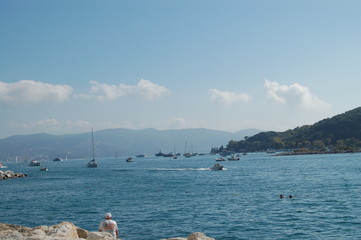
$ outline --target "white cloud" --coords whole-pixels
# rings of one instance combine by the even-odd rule
[[[136,86],[132,87],[134,88],[136,93],[140,95],[149,100],[154,100],[152,99],[160,98],[165,94],[169,92],[169,90],[165,87],[159,85],[147,80],[141,79]]]
[[[181,117],[174,117],[176,118],[165,119],[158,121],[139,120],[135,121],[131,120],[126,120],[114,122],[110,121],[101,123],[94,126],[97,129],[122,128],[132,129],[136,130],[148,128],[154,128],[159,130],[176,129],[199,128],[207,128],[207,121],[188,121]]]
[[[297,83],[295,83],[289,86],[285,85],[281,85],[276,82],[271,82],[265,78],[265,87],[267,92],[267,96],[270,101],[275,103],[282,104],[287,104],[293,106],[297,106],[306,109],[311,109],[315,110],[320,109],[330,109],[330,104],[320,99],[316,96],[311,94],[310,90],[308,88]]]
[[[46,83],[33,81],[34,80],[22,80],[15,83],[10,83],[0,82],[0,103],[7,105],[36,105],[44,103],[55,102],[61,102],[65,101],[69,99],[73,88],[67,85],[54,85]]]
[[[96,97],[99,100],[114,100],[124,96],[133,95],[138,95],[148,100],[153,100],[157,98],[161,98],[165,94],[169,92],[167,88],[154,83],[148,80],[140,79],[137,85],[128,85],[120,83],[119,85],[102,84],[96,81],[91,81],[90,84],[92,85],[89,94],[83,94],[79,97],[86,98]]]
[[[45,119],[34,122],[26,123],[12,123],[12,127],[14,127],[20,129],[25,130],[25,132],[32,132],[36,133],[39,132],[43,132],[55,134],[61,134],[79,132],[89,131],[92,127],[91,123],[88,122],[83,120],[73,121],[59,121],[55,119],[49,118],[51,119]]]
[[[187,128],[188,123],[187,122],[184,118],[176,118],[168,120],[167,120],[161,124],[167,129],[182,129]],[[160,125],[159,128],[162,128]]]
[[[237,93],[226,91],[221,91],[217,89],[209,89],[209,92],[211,96],[211,100],[212,102],[221,104],[225,105],[229,105],[239,103],[246,103],[252,100],[252,96],[242,93]]]

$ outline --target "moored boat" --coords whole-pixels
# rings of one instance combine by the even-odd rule
[[[29,166],[40,166],[40,162],[36,160],[32,160],[31,162],[30,160]]]
[[[132,157],[128,157],[126,160],[126,162],[133,162],[134,161]]]
[[[241,159],[238,157],[232,156],[227,159],[230,161],[237,161]]]
[[[163,154],[163,157],[172,157],[176,156],[172,153],[167,153],[169,154]]]
[[[40,171],[48,171],[48,168],[44,167],[42,167],[41,166]]]
[[[155,156],[160,157],[160,156],[164,156],[164,152],[163,154],[160,150],[156,155],[155,153]]]
[[[87,163],[87,167],[92,168],[94,168],[98,166],[97,161],[96,163],[95,159],[92,160]]]

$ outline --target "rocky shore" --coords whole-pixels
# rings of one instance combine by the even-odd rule
[[[80,228],[69,222],[62,222],[60,224],[48,227],[49,226],[40,226],[32,228],[16,225],[0,223],[0,240],[115,240],[109,233],[103,232],[91,232]],[[161,240],[216,240],[213,238],[207,237],[205,234],[198,232],[190,234],[187,238],[181,237],[177,237],[173,238],[163,239]]]
[[[2,171],[0,169],[0,180],[8,179],[13,178],[23,178],[27,176],[26,174],[22,173],[14,173],[14,172],[10,170]]]

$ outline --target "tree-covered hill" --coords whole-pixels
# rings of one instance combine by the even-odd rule
[[[319,150],[330,149],[356,149],[361,147],[361,107],[357,108],[335,116],[331,118],[324,119],[312,125],[307,125],[283,132],[276,132],[272,131],[259,133],[251,137],[245,137],[245,139],[240,141],[230,140],[227,146],[227,150],[239,152],[246,151],[259,151],[269,149],[315,149]]]

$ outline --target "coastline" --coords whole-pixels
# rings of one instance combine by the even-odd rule
[[[0,223],[0,240],[66,240],[114,240],[114,237],[110,233],[104,232],[91,232],[80,228],[70,222],[63,222],[57,225],[49,226],[39,226],[32,228],[12,224]],[[160,240],[215,240],[214,238],[208,237],[203,233],[199,232],[191,233],[188,237],[174,237]],[[121,240],[120,237],[116,239]]]
[[[306,151],[296,151],[284,152],[273,154],[273,156],[284,156],[301,155],[315,155],[320,154],[318,155],[325,154],[340,154],[351,153],[351,154],[355,153],[359,153],[361,152],[360,150],[348,151],[320,151],[316,150],[314,151],[308,150],[304,150]]]

